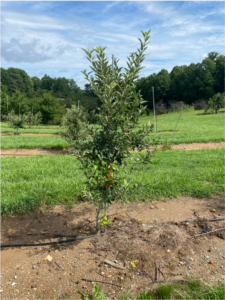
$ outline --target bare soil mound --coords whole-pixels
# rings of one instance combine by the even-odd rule
[[[46,246],[2,248],[1,271],[1,295],[3,299],[66,299],[70,298],[81,299],[75,290],[79,290],[86,294],[92,294],[93,282],[102,280],[101,287],[109,299],[118,299],[122,290],[128,286],[132,289],[131,295],[137,295],[143,289],[153,289],[159,282],[168,281],[185,281],[190,276],[199,277],[211,284],[225,279],[225,231],[219,231],[191,238],[192,236],[225,227],[225,221],[210,222],[206,219],[225,217],[225,208],[224,199],[216,197],[209,199],[201,199],[184,197],[164,202],[160,201],[144,203],[114,203],[109,208],[109,217],[113,222],[108,228],[105,234],[56,246]],[[34,212],[20,216],[6,216],[2,218],[1,229],[1,244],[37,243],[61,240],[79,236],[95,234],[95,211],[94,206],[88,203],[82,203],[69,210],[62,206],[51,208],[43,207]],[[175,221],[186,220],[186,219],[198,221],[175,224]],[[105,259],[114,262],[114,267],[106,263]],[[148,226],[145,224],[163,222],[162,224]],[[45,259],[49,255],[49,260]]]

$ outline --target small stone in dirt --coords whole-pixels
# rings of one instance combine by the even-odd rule
[[[36,265],[34,265],[33,264],[32,269],[35,269],[36,267]]]
[[[52,261],[52,257],[49,255],[42,260],[45,261],[48,262],[46,261],[51,262]]]
[[[76,281],[75,284],[79,284],[79,281]]]
[[[164,211],[164,208],[161,209]]]
[[[154,209],[154,206],[150,206],[150,209]]]
[[[14,279],[17,279],[17,276],[15,276]]]
[[[209,264],[213,264],[214,262],[215,261],[211,260],[210,259]]]
[[[13,286],[17,283],[14,282],[12,282],[11,286]]]
[[[188,269],[191,270],[192,269],[189,265]]]
[[[114,260],[115,263],[118,263],[118,260]]]
[[[172,251],[170,250],[169,248],[167,251],[168,253]]]
[[[217,210],[213,209],[210,209],[211,212],[215,212]]]
[[[208,259],[209,257],[210,256],[205,256],[205,259]]]
[[[36,285],[30,287],[33,289],[36,288]]]
[[[191,256],[190,260],[193,261],[193,258]]]
[[[106,273],[102,272],[100,273],[103,275]]]

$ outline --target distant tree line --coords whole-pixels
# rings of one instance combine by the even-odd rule
[[[66,113],[66,108],[71,108],[73,104],[77,105],[79,100],[79,104],[89,113],[91,120],[94,120],[93,113],[101,104],[98,98],[92,89],[90,84],[86,84],[84,90],[79,87],[73,79],[66,79],[65,77],[53,78],[45,74],[41,79],[36,76],[31,77],[23,70],[11,67],[7,69],[1,68],[1,115],[5,115],[12,110],[17,114],[27,114],[31,112],[34,114],[41,112],[42,116],[42,122],[50,124],[59,124],[62,116]],[[163,68],[158,74],[154,73],[146,77],[142,77],[136,81],[136,91],[140,90],[143,97],[146,100],[149,111],[153,108],[153,101],[152,88],[154,85],[155,96],[158,112],[161,113],[166,109],[170,107],[175,109],[181,101],[185,105],[189,105],[197,102],[206,105],[210,98],[217,94],[224,92],[224,80],[225,56],[216,52],[212,52],[200,63],[192,63],[188,66],[175,66],[170,73]]]
[[[191,63],[188,67],[187,65],[179,66],[175,66],[170,73],[167,70],[163,69],[158,73],[154,73],[146,77],[140,78],[136,83],[136,91],[140,90],[143,97],[147,102],[148,109],[153,109],[153,99],[152,88],[154,85],[155,101],[158,105],[158,107],[163,105],[166,107],[172,106],[181,101],[185,104],[188,105],[198,102],[205,102],[207,105],[208,100],[218,93],[224,93],[224,80],[225,56],[216,52],[212,52],[200,63]]]
[[[65,77],[53,78],[45,74],[41,79],[37,77],[31,77],[23,70],[11,67],[7,69],[1,68],[1,114],[5,115],[12,110],[14,110],[16,114],[26,114],[30,112],[34,114],[41,111],[43,123],[55,124],[59,124],[62,116],[66,112],[66,108],[70,108],[74,104],[78,105],[78,99],[82,105],[88,113],[93,110],[98,106],[98,97],[96,96],[91,88],[90,84],[86,84],[84,90],[77,86],[76,82],[72,79],[66,79]]]

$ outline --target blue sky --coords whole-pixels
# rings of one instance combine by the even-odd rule
[[[209,52],[214,51],[224,54],[224,28],[225,2],[197,1],[67,1],[1,1],[1,66],[6,69],[10,67],[20,68],[24,70],[31,76],[37,76],[41,78],[45,73],[53,77],[60,77],[73,78],[82,89],[86,82],[81,71],[85,69],[89,70],[89,62],[81,48],[91,49],[97,46],[107,46],[106,53],[111,62],[112,54],[120,59],[119,65],[125,67],[127,55],[136,50],[139,45],[137,38],[141,36],[141,30],[146,31],[151,29],[151,36],[146,58],[144,62],[145,67],[141,72],[140,77],[147,76],[164,68],[170,72],[174,66],[200,62]]]

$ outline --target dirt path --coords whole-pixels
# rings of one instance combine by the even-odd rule
[[[72,150],[71,149],[55,150],[34,149],[33,149],[11,149],[7,150],[1,150],[1,155],[4,156],[25,156],[42,155],[58,155],[60,154],[65,155],[72,154]]]
[[[155,281],[155,261],[160,268],[167,282],[185,280],[190,276],[199,277],[211,284],[225,279],[225,232],[204,235],[193,239],[189,237],[210,230],[225,227],[225,221],[207,222],[206,219],[225,217],[225,210],[224,199],[217,197],[210,199],[202,199],[187,197],[180,197],[166,202],[160,201],[140,203],[113,203],[109,208],[108,218],[114,222],[109,226],[106,234],[55,246],[44,246],[3,248],[1,252],[1,295],[3,299],[82,299],[75,291],[80,290],[85,294],[92,294],[93,283],[81,280],[82,278],[105,281],[117,285],[100,284],[108,299],[117,299],[123,289],[130,285],[132,296],[139,294],[141,290],[152,289],[157,285]],[[64,238],[52,237],[57,234],[62,235],[67,239],[77,236],[85,236],[95,233],[95,207],[88,203],[82,203],[69,210],[64,206],[57,206],[53,208],[42,208],[28,214],[2,217],[1,228],[1,245],[23,243],[37,243],[61,240]],[[175,221],[196,219],[198,215],[199,221],[175,224]],[[105,259],[115,262],[118,268],[112,267],[103,263]],[[145,224],[168,221],[171,223],[151,226]],[[159,274],[159,283],[164,281],[163,275]],[[49,255],[52,261],[43,260]],[[131,261],[135,261],[136,268],[131,265]],[[212,265],[208,262],[212,260]]]
[[[173,145],[172,148],[174,150],[195,150],[208,149],[221,148],[225,147],[225,142],[213,143],[215,142],[211,142],[209,143],[199,143],[183,144]]]
[[[4,150],[1,150],[1,155],[4,156],[22,156],[43,155],[50,155],[63,154],[67,155],[72,153],[72,149],[58,150],[53,150],[33,149],[8,149]],[[198,150],[205,149],[224,148],[225,146],[225,142],[221,142],[219,143],[199,143],[185,144],[173,145],[172,148],[174,150]],[[159,150],[160,148],[162,146],[159,146]]]

